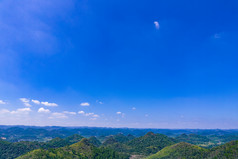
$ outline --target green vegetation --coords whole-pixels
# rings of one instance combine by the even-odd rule
[[[89,138],[89,142],[95,146],[98,147],[101,145],[101,142],[94,136]]]
[[[52,139],[52,140],[45,143],[41,142],[35,142],[37,141],[32,142],[26,141],[17,142],[13,143],[1,140],[0,141],[0,158],[3,159],[12,159],[22,155],[30,151],[41,148],[43,149],[56,148],[67,146],[80,141],[83,137],[79,135],[76,134],[68,137],[64,139],[58,138]]]
[[[101,148],[97,148],[93,145],[90,143],[88,139],[84,138],[79,142],[72,145],[60,148],[46,150],[40,149],[35,150],[28,153],[24,155],[17,158],[18,159],[118,159],[129,158],[126,156],[121,156],[114,151],[113,151],[109,149]]]
[[[148,157],[145,159],[237,159],[238,157],[238,141],[232,141],[230,142],[225,144],[211,149],[205,149],[198,146],[187,143],[181,142],[183,143],[178,143],[171,146],[166,147],[160,151],[155,154]]]
[[[188,134],[190,135],[184,134],[182,134],[174,139],[178,140],[180,142],[186,142],[191,144],[195,144],[196,145],[206,143],[210,141],[208,137],[195,134]]]
[[[148,132],[147,134],[141,137],[137,138],[134,139],[130,141],[127,145],[131,147],[131,149],[130,151],[135,153],[138,154],[148,155],[151,154],[158,152],[158,151],[167,146],[171,145],[175,143],[175,140],[164,135],[160,134],[155,134],[151,132]]]
[[[21,141],[23,142],[12,143],[5,141],[0,141],[0,158],[3,159],[11,159],[15,158],[32,150],[37,149],[43,146],[45,144],[43,143],[35,142]]]
[[[144,158],[153,159],[231,159],[238,159],[238,141],[229,141],[238,137],[238,130],[171,130],[156,130],[171,135],[169,136],[149,132],[144,135],[145,130],[129,129],[85,128],[73,128],[69,129],[57,127],[38,128],[18,127],[8,128],[6,127],[2,129],[0,125],[0,133],[2,136],[0,140],[0,159],[15,159],[13,158],[28,159],[32,158],[41,159],[53,158],[57,159],[70,158],[81,159],[92,158],[99,159],[104,158],[117,159],[140,159]],[[98,134],[95,136],[86,135],[87,139],[80,135],[83,131],[84,134]],[[143,134],[139,136],[134,136],[134,134]],[[76,134],[68,135],[74,132]],[[8,142],[10,141],[19,141],[17,142]],[[21,140],[26,139],[26,142]],[[42,140],[43,142],[38,142]]]
[[[83,140],[83,137],[77,134],[75,134],[73,135],[68,137],[64,139],[62,139],[58,137],[47,142],[46,143],[44,147],[42,148],[56,148],[65,146],[70,145],[74,143],[79,142],[82,138]]]
[[[152,155],[146,159],[180,159],[178,158],[185,159],[202,159],[206,157],[207,155],[208,150],[205,149],[198,146],[193,145],[188,143],[181,142],[165,148],[153,155]]]
[[[206,158],[211,159],[237,159],[238,157],[238,141],[232,141],[230,142],[225,144],[211,149],[211,151],[208,157]]]

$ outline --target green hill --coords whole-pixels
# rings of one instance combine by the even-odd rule
[[[210,152],[210,153],[207,158],[210,159],[237,159],[238,157],[238,141],[232,141],[230,142],[225,144],[211,149]]]
[[[22,155],[28,152],[33,150],[43,148],[41,149],[57,148],[66,146],[80,141],[83,137],[79,135],[76,134],[68,137],[64,139],[58,138],[53,139],[45,143],[41,142],[35,142],[37,141],[32,142],[28,141],[14,142],[14,143],[6,141],[0,140],[0,159],[12,159]]]
[[[83,140],[83,137],[77,134],[73,135],[63,139],[58,137],[55,138],[47,142],[46,143],[45,147],[42,148],[57,148],[62,147],[73,144],[80,141],[82,138]]]
[[[126,136],[121,133],[115,135],[111,135],[107,137],[106,138],[103,143],[103,145],[106,145],[116,143],[126,143],[135,138],[133,135],[128,135]]]
[[[32,150],[37,149],[45,145],[43,144],[45,143],[35,142],[31,142],[25,141],[13,143],[1,140],[0,143],[0,158],[3,159],[11,159],[15,158]]]
[[[40,149],[35,150],[28,153],[24,155],[17,158],[18,159],[65,159],[119,159],[128,158],[119,155],[114,151],[109,149],[103,148],[98,148],[91,144],[88,139],[84,138],[79,142],[72,145],[60,148],[46,150]]]
[[[95,136],[93,136],[88,139],[90,143],[97,147],[98,147],[102,144],[101,143]]]
[[[151,132],[150,132],[145,135],[141,137],[136,138],[130,141],[127,145],[131,147],[131,149],[130,151],[135,153],[138,154],[142,154],[147,155],[152,154],[157,152],[163,148],[170,145],[175,144],[175,140],[172,138],[168,137],[165,135],[159,134],[155,134]]]
[[[185,134],[182,134],[174,139],[178,140],[176,141],[182,142],[186,142],[192,144],[199,145],[197,144],[202,144],[206,143],[210,141],[208,137],[195,134],[187,134],[189,135]]]
[[[238,141],[232,141],[230,142],[225,144],[211,149],[205,149],[198,146],[183,142],[179,143],[166,147],[155,154],[148,157],[145,159],[237,159],[238,157]]]
[[[208,150],[205,149],[198,146],[193,145],[188,143],[182,142],[180,143],[179,143],[166,147],[160,151],[155,154],[148,157],[147,159],[203,159],[207,156]]]

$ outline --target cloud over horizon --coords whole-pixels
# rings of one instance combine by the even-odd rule
[[[49,107],[57,107],[58,105],[59,104],[46,102],[41,102],[41,104]]]
[[[34,99],[30,100],[34,103],[39,105],[40,104],[42,103],[38,100],[32,100]]]
[[[79,104],[84,107],[90,106],[90,103],[86,102]]]
[[[2,100],[0,100],[0,104],[5,104],[7,103]]]
[[[38,112],[41,113],[49,113],[52,112],[48,109],[46,109],[42,107],[38,109]]]
[[[30,100],[26,98],[19,98],[19,99],[25,106],[30,107],[31,107],[30,102],[29,104]]]

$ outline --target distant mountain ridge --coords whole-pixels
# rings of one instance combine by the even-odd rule
[[[171,146],[165,147],[165,148],[150,156],[145,159],[237,159],[238,157],[238,141],[232,141],[230,142],[225,144],[211,149],[205,149],[198,146],[183,142],[175,144]]]
[[[152,159],[238,159],[238,141],[232,141],[228,143],[208,149],[197,146],[201,143],[207,142],[209,138],[205,136],[194,134],[182,134],[173,138],[162,134],[156,134],[152,132],[149,132],[142,136],[138,137],[129,134],[127,135],[120,133],[103,137],[97,137],[93,136],[85,139],[82,135],[76,134],[63,138],[58,137],[46,142],[33,142],[27,141],[15,142],[11,142],[0,140],[0,159],[13,159],[18,157],[18,159],[48,159],[54,158],[59,159],[67,158],[65,159],[76,158],[85,159],[87,158],[92,159],[96,158],[101,159],[130,159],[139,159],[143,158]],[[196,145],[190,143],[192,143],[198,144]]]

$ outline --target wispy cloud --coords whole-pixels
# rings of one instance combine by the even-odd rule
[[[93,115],[92,116],[92,117],[97,118],[101,117],[100,116],[96,114],[95,114]]]
[[[0,100],[0,104],[5,104],[7,103],[2,100]]]
[[[43,102],[41,102],[41,104],[46,106],[53,107],[57,107],[59,105],[55,103]]]
[[[155,28],[158,30],[160,29],[160,25],[158,21],[154,21]]]
[[[29,99],[25,98],[20,98],[18,99],[24,103],[29,103],[30,102]]]
[[[21,108],[11,111],[7,109],[2,109],[0,110],[0,114],[27,114],[32,111],[30,108]]]
[[[83,111],[79,111],[78,114],[85,114],[85,112]]]
[[[82,103],[80,105],[85,107],[90,106],[90,103],[86,102]]]
[[[67,116],[63,113],[55,112],[54,114],[53,112],[49,118],[50,119],[58,118],[61,119],[65,119],[69,117]]]
[[[30,100],[26,98],[19,98],[20,102],[21,100],[25,106],[30,107],[31,107],[30,102],[29,104]]]
[[[21,44],[27,49],[34,50],[30,52],[35,52],[45,54],[50,54],[54,53],[57,48],[59,47],[58,43],[58,39],[56,37],[53,32],[53,25],[45,20],[42,19],[49,17],[59,18],[58,17],[66,16],[68,12],[73,6],[74,1],[64,1],[60,2],[55,0],[49,1],[41,0],[43,1],[33,1],[23,0],[19,1],[9,0],[2,0],[0,4],[0,35],[1,33],[0,42],[2,48],[14,49],[12,44],[17,43],[21,40]]]
[[[132,110],[136,110],[136,108],[134,107],[132,107]]]
[[[34,99],[30,100],[34,103],[39,105],[41,102],[38,100],[32,100]]]
[[[96,100],[96,103],[103,104],[103,102],[98,100]]]
[[[46,109],[42,107],[38,109],[38,112],[41,113],[49,113],[52,112],[48,109]]]
[[[0,112],[0,114],[6,114],[11,112],[7,109],[1,109]]]
[[[20,108],[14,111],[9,112],[12,114],[27,114],[31,111],[33,111],[29,108]]]
[[[94,115],[94,113],[86,113],[85,116],[90,116]]]
[[[213,38],[218,39],[220,39],[222,35],[222,33],[217,33],[213,35]]]
[[[119,111],[117,112],[116,113],[116,114],[122,116],[120,117],[125,117],[125,113],[123,113]]]
[[[75,115],[76,115],[76,112],[64,111],[63,112],[64,114]]]
[[[86,113],[83,111],[79,111],[78,114],[88,117],[90,117],[90,121],[91,119],[95,120],[100,117],[98,114],[92,113]]]

